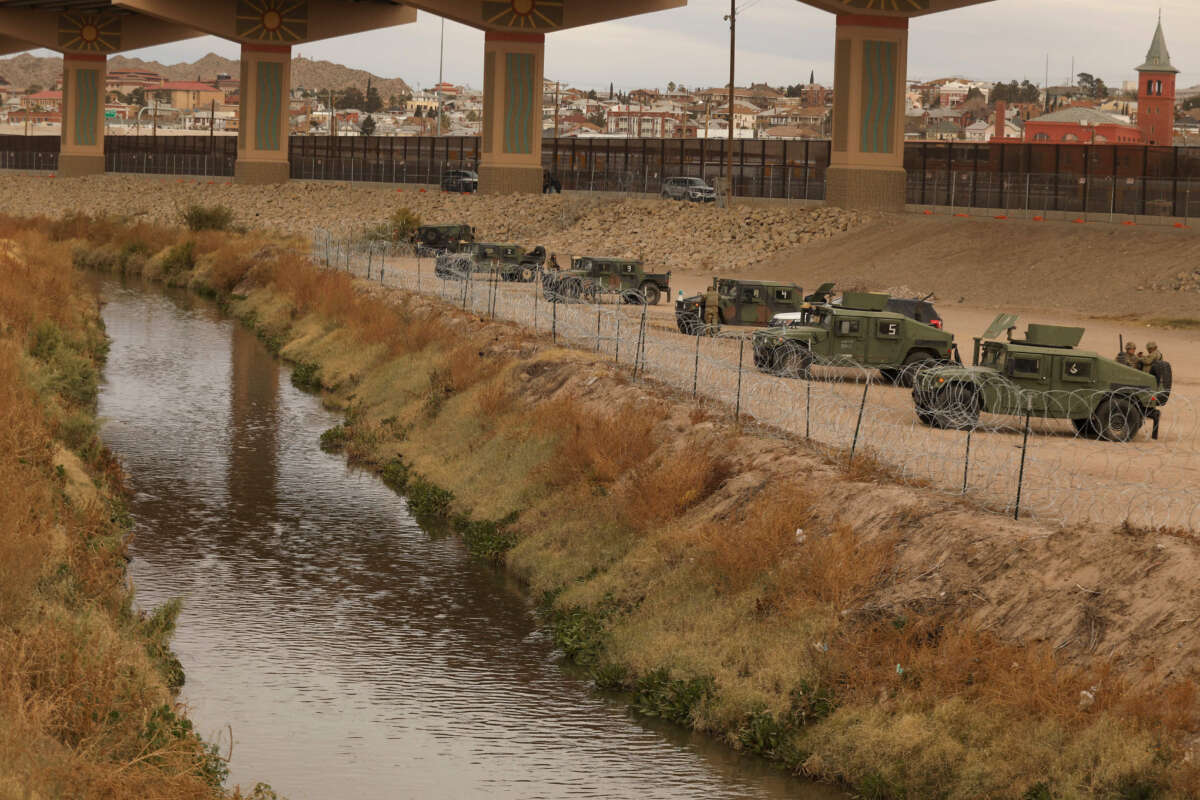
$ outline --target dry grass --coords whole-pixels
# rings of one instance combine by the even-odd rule
[[[0,218],[0,235],[9,237],[0,250],[0,498],[0,687],[0,792],[1,796],[192,798],[216,797],[216,786],[200,777],[204,768],[219,768],[176,714],[163,672],[150,653],[151,642],[141,618],[129,611],[130,596],[124,582],[123,539],[126,532],[108,502],[72,504],[66,484],[73,474],[54,468],[63,430],[76,431],[70,443],[89,473],[82,480],[97,479],[106,498],[119,496],[119,468],[98,444],[92,419],[98,365],[106,345],[95,309],[70,266],[70,248],[56,246],[24,224]],[[83,237],[100,234],[90,222],[72,219],[51,233]]]
[[[610,484],[648,458],[658,446],[654,428],[665,417],[665,408],[655,403],[627,403],[608,412],[589,407],[574,397],[554,398],[543,404],[538,413],[539,427],[558,436],[558,450],[547,470],[546,479],[555,486],[564,486],[580,481]]]

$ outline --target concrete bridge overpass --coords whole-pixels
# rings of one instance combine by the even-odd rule
[[[546,33],[686,5],[687,0],[404,0],[135,0],[0,0],[0,54],[44,47],[64,54],[62,138],[59,173],[65,177],[104,172],[103,123],[107,55],[207,35],[215,35],[241,44],[240,118],[236,178],[246,182],[282,182],[289,177],[287,134],[291,47],[309,42],[413,22],[419,9],[484,30],[484,111],[480,176],[481,191],[500,193],[541,191],[542,86]],[[909,18],[972,5],[989,0],[798,0],[837,15],[832,162],[829,173],[828,202],[848,208],[904,209],[903,131]]]

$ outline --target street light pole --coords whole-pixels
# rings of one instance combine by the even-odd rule
[[[736,0],[730,0],[730,14],[724,18],[730,22],[730,68],[728,106],[729,110],[728,131],[729,146],[726,162],[726,171],[727,197],[732,197],[734,193],[732,172],[733,168],[735,77],[735,41],[736,19]]]
[[[442,102],[442,91],[444,60],[444,28],[445,18],[441,19],[441,34],[439,54],[439,73],[437,91],[437,109],[435,135],[440,136],[441,132]]]

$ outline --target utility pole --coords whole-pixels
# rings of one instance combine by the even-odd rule
[[[445,18],[441,18],[441,28],[439,58],[439,73],[437,91],[437,111],[435,132],[435,136],[440,136],[441,132],[442,104],[442,88],[444,64],[444,28]]]
[[[735,91],[735,38],[736,16],[736,0],[730,0],[730,13],[726,18],[730,24],[730,68],[728,106],[729,110],[728,127],[729,148],[727,153],[726,168],[727,196],[731,198],[734,193],[733,178],[734,113]]]
[[[336,114],[334,104],[334,97],[332,89],[328,90],[329,102],[330,138],[337,138],[337,127]]]
[[[559,102],[560,82],[556,81],[554,108],[554,136],[556,139],[559,135]]]
[[[157,113],[159,101],[158,94],[155,92],[154,99],[152,125],[152,138],[156,138],[157,134]]]
[[[711,100],[705,100],[705,116],[704,137],[706,141],[709,134],[709,126],[711,111]]]

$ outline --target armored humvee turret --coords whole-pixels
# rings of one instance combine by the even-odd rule
[[[589,257],[574,257],[568,270],[549,270],[543,273],[543,289],[545,298],[550,302],[578,300],[594,301],[605,295],[610,295],[626,302],[636,302],[655,305],[659,302],[662,294],[669,292],[670,273],[646,273],[641,260]]]
[[[877,293],[845,292],[839,304],[811,304],[797,312],[780,314],[772,319],[768,328],[755,333],[753,343],[755,364],[760,371],[791,377],[807,377],[812,365],[878,368],[883,375],[894,382],[909,386],[916,372],[930,365],[951,360],[955,353],[953,334],[886,309],[890,295]]]
[[[970,428],[978,424],[981,411],[994,414],[1071,420],[1079,435],[1111,441],[1130,441],[1149,417],[1154,423],[1153,436],[1157,438],[1160,409],[1170,397],[1171,366],[1163,361],[1155,365],[1153,374],[1079,348],[1084,328],[1030,324],[1023,339],[1012,338],[1017,316],[1000,314],[982,337],[976,337],[971,366],[941,366],[921,372],[914,385],[913,396],[918,417],[929,426],[949,428]],[[996,340],[1003,330],[1009,332],[1005,340]]]

